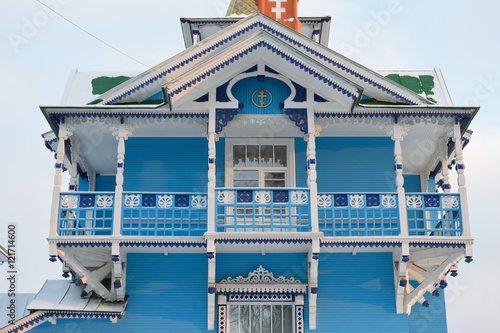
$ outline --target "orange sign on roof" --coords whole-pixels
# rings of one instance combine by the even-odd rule
[[[255,0],[255,4],[256,3],[260,12],[291,28],[301,33],[301,29],[302,25],[298,19],[298,15],[297,4],[299,0]]]

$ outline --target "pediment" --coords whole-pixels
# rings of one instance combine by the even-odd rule
[[[347,58],[259,13],[256,13],[236,23],[180,53],[176,56],[133,78],[119,86],[101,95],[99,104],[107,105],[122,104],[137,104],[158,93],[164,86],[173,87],[175,83],[182,84],[181,80],[187,80],[189,75],[195,75],[200,67],[205,67],[209,63],[213,65],[228,57],[230,62],[222,66],[230,68],[233,61],[228,53],[236,54],[247,51],[244,47],[260,38],[265,38],[260,42],[267,43],[266,47],[273,54],[273,49],[284,50],[289,53],[291,57],[306,60],[306,64],[319,69],[327,74],[325,79],[334,78],[339,82],[345,81],[356,87],[366,95],[381,102],[408,105],[431,105],[431,102],[397,83],[362,66]],[[243,63],[239,61],[241,65],[240,72],[244,70]],[[225,76],[235,75],[237,71],[229,73]],[[259,53],[252,53],[257,60]],[[261,48],[260,52],[264,54],[268,53]],[[282,69],[286,69],[285,64],[281,64]]]

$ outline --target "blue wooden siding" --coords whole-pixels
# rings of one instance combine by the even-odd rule
[[[448,332],[447,328],[446,313],[444,290],[438,287],[439,297],[435,297],[427,292],[424,296],[429,303],[429,307],[428,308],[421,306],[419,302],[412,307],[412,311],[409,317],[409,333],[446,333]]]
[[[108,320],[85,319],[59,320],[57,326],[46,323],[34,329],[35,332],[65,333],[70,332],[91,333],[165,332],[169,333],[188,332],[207,332],[207,275],[208,267],[206,254],[171,254],[167,256],[160,254],[128,254],[127,261],[127,293],[129,297],[125,315],[114,325]]]
[[[408,332],[408,315],[396,315],[392,253],[359,253],[355,255],[344,253],[329,254],[321,253],[319,264],[317,307],[317,330],[307,332],[324,333],[331,333],[336,332],[349,333],[354,332],[359,333],[374,332],[387,333],[392,332],[396,333]]]
[[[219,138],[219,140],[216,144],[216,186],[219,187],[224,187],[225,185],[225,139],[223,138]],[[208,148],[208,143],[207,145],[207,150]],[[208,179],[207,177],[207,181],[208,183]]]
[[[394,179],[394,143],[390,138],[368,137],[320,137],[316,138],[317,152],[318,192],[386,192],[396,191]]]
[[[115,190],[116,182],[116,176],[112,175],[105,176],[101,175],[96,175],[95,187],[95,191],[112,192],[116,191]],[[83,191],[82,189],[79,190]]]
[[[78,179],[78,190],[81,191],[89,191],[89,183],[87,178],[82,178],[79,174]]]
[[[297,187],[307,187],[307,171],[306,166],[307,166],[306,162],[307,158],[306,152],[307,148],[307,143],[304,139],[300,137],[301,138],[295,138],[295,162],[296,184]]]
[[[243,114],[283,114],[283,112],[280,108],[280,103],[284,102],[291,94],[291,90],[286,83],[277,79],[267,77],[259,79],[257,77],[252,77],[241,80],[234,85],[231,91],[233,95],[239,102],[243,104],[243,109],[238,113]],[[256,107],[252,102],[252,96],[254,92],[261,89],[264,89],[271,93],[272,97],[272,101],[270,105],[265,108]],[[258,92],[254,97],[254,101],[258,104],[260,100],[257,96]],[[270,100],[267,96],[263,103],[267,104]]]
[[[266,269],[271,272],[277,277],[282,275],[288,278],[293,277],[300,280],[303,283],[307,283],[307,253],[282,253],[284,254],[269,253],[263,256],[260,254],[236,254],[218,253],[216,259],[216,280],[217,282],[228,277],[248,276],[249,272],[253,271],[261,265]]]
[[[404,175],[404,184],[405,192],[421,192],[421,187],[420,176],[418,175]]]
[[[206,192],[208,180],[207,176],[208,144],[206,138],[130,138],[126,143],[124,182],[124,191],[180,192]]]

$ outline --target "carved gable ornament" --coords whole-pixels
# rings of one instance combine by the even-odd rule
[[[260,267],[249,273],[248,277],[239,276],[235,278],[228,277],[227,279],[222,280],[216,284],[216,289],[218,293],[285,293],[306,294],[307,284],[304,284],[292,277],[290,279],[283,276],[275,277],[273,273],[260,266]]]

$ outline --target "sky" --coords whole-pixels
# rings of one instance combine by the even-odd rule
[[[147,69],[141,63],[152,66],[184,50],[179,17],[209,17],[224,16],[230,0],[139,1],[123,0],[42,0],[50,7],[94,36],[86,34],[62,18],[46,10],[35,0],[0,0],[0,84],[1,116],[0,147],[3,154],[0,164],[0,243],[6,245],[8,225],[15,225],[18,254],[17,292],[37,293],[45,280],[60,278],[61,265],[48,262],[48,246],[45,238],[48,234],[54,161],[53,154],[46,149],[40,135],[50,129],[38,105],[54,105],[60,102],[70,71],[76,68],[80,71],[142,71]],[[495,37],[500,28],[500,2],[492,0],[468,1],[463,0],[419,1],[392,0],[303,0],[299,2],[299,16],[332,16],[330,47],[371,69],[428,70],[437,67],[441,69],[455,105],[480,105],[481,109],[470,128],[475,132],[465,151],[466,174],[472,234],[475,239],[474,260],[471,264],[459,263],[459,277],[449,279],[449,286],[446,290],[449,332],[496,332],[500,323],[499,316],[491,310],[499,308],[496,302],[500,295],[494,279],[500,275],[500,267],[494,246],[500,233],[500,219],[494,215],[493,208],[498,206],[500,178],[496,168],[500,161],[500,114],[494,104],[500,96],[500,46]],[[0,293],[7,291],[6,266],[0,266]],[[94,38],[99,38],[130,57],[124,55]]]

